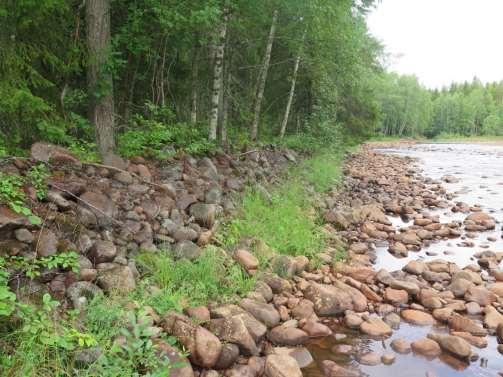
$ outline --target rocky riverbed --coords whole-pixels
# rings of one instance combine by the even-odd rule
[[[502,291],[503,286],[500,265],[503,243],[500,223],[503,213],[503,148],[489,145],[435,144],[431,145],[411,145],[365,151],[349,160],[346,169],[345,187],[334,200],[348,208],[327,211],[325,216],[328,221],[341,229],[350,244],[349,263],[336,265],[335,269],[349,285],[359,289],[367,298],[368,310],[363,313],[349,311],[331,327],[335,334],[311,343],[308,348],[316,361],[303,371],[306,376],[338,376],[355,375],[382,376],[391,374],[402,376],[497,376],[503,370],[502,347],[498,343],[503,340]],[[386,216],[377,210],[372,219],[360,220],[353,209],[369,203],[383,209]]]

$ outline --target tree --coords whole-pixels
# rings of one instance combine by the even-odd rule
[[[87,72],[88,91],[90,96],[89,118],[95,129],[98,148],[100,154],[104,160],[113,155],[115,148],[114,111],[113,86],[112,75],[107,66],[107,61],[110,51],[110,4],[109,0],[87,0],[86,5],[87,40],[89,56]]]
[[[269,34],[267,41],[263,64],[261,68],[260,73],[258,77],[258,81],[257,90],[254,102],[253,120],[251,126],[251,135],[250,137],[253,142],[257,140],[260,117],[261,108],[264,92],[269,66],[276,27],[277,20],[278,16],[278,11],[274,10],[270,29]]]

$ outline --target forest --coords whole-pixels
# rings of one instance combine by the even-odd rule
[[[204,154],[219,147],[238,149],[247,144],[280,140],[302,148],[309,148],[321,140],[330,140],[337,136],[366,137],[375,128],[379,113],[373,85],[383,70],[378,60],[383,47],[366,30],[365,15],[373,5],[373,1],[342,0],[338,1],[317,0],[307,2],[298,0],[250,1],[99,0],[85,2],[64,0],[9,0],[0,3],[0,46],[0,151],[3,155],[20,154],[35,141],[46,141],[65,146],[84,159],[98,159],[114,151],[126,157],[137,155],[163,158],[177,153]]]
[[[429,90],[422,86],[414,76],[401,76],[392,73],[382,75],[379,84],[379,88],[376,92],[380,106],[380,113],[378,133],[385,136],[405,136],[435,138],[439,138],[457,135],[458,136],[503,136],[503,81],[484,84],[475,77],[472,82],[454,83],[448,88]]]

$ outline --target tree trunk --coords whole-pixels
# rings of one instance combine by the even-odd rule
[[[296,84],[297,74],[300,62],[300,54],[296,57],[291,85],[291,86],[287,103],[283,120],[281,125],[280,134],[280,136],[281,140],[284,136],[286,129],[289,117],[291,105],[293,100],[294,93]]]
[[[114,112],[113,87],[112,74],[106,70],[107,57],[110,46],[110,5],[109,0],[87,0],[86,6],[87,40],[89,56],[89,62],[87,70],[88,89],[90,98],[90,104],[89,115],[91,123],[95,126],[95,130],[98,149],[100,154],[104,160],[113,154],[115,147]]]
[[[213,77],[213,84],[211,98],[210,121],[209,140],[217,140],[217,131],[219,115],[219,108],[221,91],[222,75],[222,70],[225,47],[226,35],[227,30],[228,10],[224,8],[223,17],[218,35],[218,39],[216,48]]]
[[[267,43],[266,48],[263,64],[261,72],[259,76],[259,82],[255,99],[254,104],[253,119],[251,127],[251,140],[256,142],[257,138],[260,116],[261,105],[262,101],[267,77],[271,54],[274,37],[278,15],[277,9],[273,12],[273,17]]]
[[[191,82],[192,87],[191,88],[191,107],[190,120],[193,124],[197,123],[198,103],[198,94],[197,90],[199,65],[199,46],[195,46],[194,49],[193,59],[192,63]]]
[[[221,144],[224,148],[224,150],[228,150],[228,140],[227,135],[229,104],[229,99],[231,92],[231,63],[232,59],[230,53],[228,56],[227,63],[224,68],[224,78],[222,94],[223,95],[222,102],[222,119],[221,128],[220,132]]]

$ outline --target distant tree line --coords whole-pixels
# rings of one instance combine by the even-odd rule
[[[471,82],[455,83],[448,87],[440,89],[428,90],[420,84],[415,76],[402,76],[391,73],[382,75],[379,81],[377,90],[380,110],[380,118],[377,133],[387,136],[420,136],[433,137],[441,135],[461,135],[465,136],[480,135],[503,135],[503,81],[485,84],[475,77]]]
[[[216,147],[230,148],[245,144],[298,135],[297,142],[301,144],[310,140],[327,140],[329,135],[345,133],[356,136],[367,136],[376,128],[379,112],[375,83],[382,71],[379,61],[381,46],[368,32],[364,15],[373,7],[374,0],[91,0],[5,0],[0,5],[0,154],[17,153],[39,139],[68,146],[76,152],[88,153],[97,149],[103,157],[117,151],[125,155],[141,153],[164,157],[179,147],[191,153],[205,152]]]

